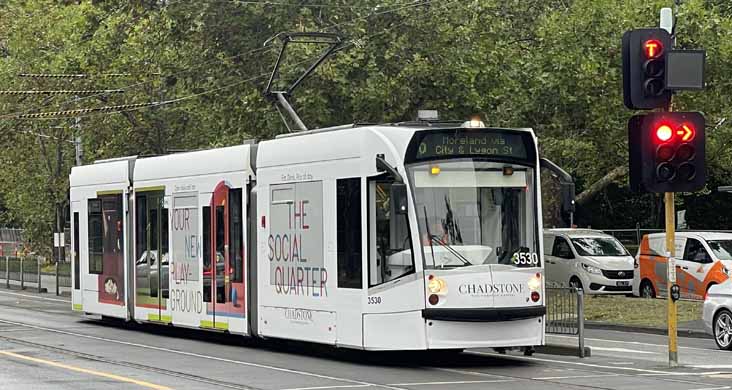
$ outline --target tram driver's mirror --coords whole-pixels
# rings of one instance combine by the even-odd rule
[[[407,193],[407,189],[404,183],[395,182],[391,185],[390,196],[392,202],[393,202],[396,213],[400,215],[404,215],[407,214],[408,206]]]

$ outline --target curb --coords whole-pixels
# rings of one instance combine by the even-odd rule
[[[578,345],[552,344],[547,344],[543,346],[537,346],[536,351],[537,353],[553,355],[569,356],[573,356],[578,357],[580,351]],[[585,353],[584,358],[591,357],[591,347],[585,345],[584,349]]]
[[[662,335],[668,335],[668,329],[644,326],[622,325],[609,323],[586,321],[585,324],[585,329],[598,329],[625,332],[640,333]],[[702,330],[686,329],[677,329],[677,335],[681,337],[702,338],[710,339],[713,337]]]

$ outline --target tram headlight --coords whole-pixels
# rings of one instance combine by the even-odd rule
[[[533,291],[537,291],[541,289],[541,274],[537,273],[529,279],[527,283],[530,290]]]
[[[430,293],[435,294],[443,295],[447,293],[447,285],[446,281],[440,278],[430,275],[427,287]]]

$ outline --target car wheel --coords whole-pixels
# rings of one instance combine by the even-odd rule
[[[643,298],[654,298],[656,297],[656,293],[654,288],[650,281],[646,280],[645,280],[641,283],[640,288],[640,296]]]
[[[715,341],[719,349],[726,350],[732,350],[732,313],[726,309],[722,309],[715,315],[713,325],[713,333]]]
[[[569,284],[570,288],[581,289],[583,289],[582,283],[580,279],[578,277],[574,276],[570,279]]]

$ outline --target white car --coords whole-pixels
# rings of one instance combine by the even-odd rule
[[[703,309],[703,321],[706,332],[712,335],[719,349],[732,350],[732,280],[728,280],[716,285],[711,286],[708,290]]]
[[[631,294],[632,286],[634,268],[633,264],[634,259],[617,239],[600,231],[585,229],[546,229],[544,233],[545,268],[548,287],[562,287],[569,286],[583,289],[585,294]]]

